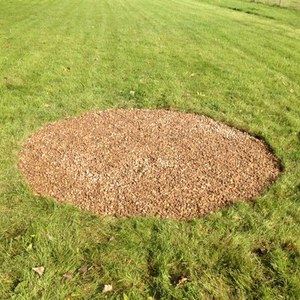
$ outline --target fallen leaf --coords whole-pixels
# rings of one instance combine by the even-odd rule
[[[71,70],[71,68],[69,67],[65,67],[64,70],[64,72],[70,72]]]
[[[99,270],[103,267],[100,266],[102,265],[94,264],[90,267],[89,268],[88,270],[92,269]]]
[[[190,77],[193,77],[197,75],[198,74],[192,73],[191,72]]]
[[[73,274],[69,272],[68,272],[64,274],[63,277],[69,280],[71,280],[73,278]]]
[[[113,289],[112,285],[104,285],[103,292],[104,293],[112,291]]]
[[[45,270],[46,269],[42,266],[38,267],[36,267],[32,268],[34,272],[35,271],[39,276],[42,276]]]
[[[177,286],[184,284],[188,279],[187,277],[183,276],[181,276],[178,280],[176,287]]]
[[[79,268],[78,271],[79,273],[83,274],[87,272],[88,271],[88,267],[87,266],[83,266]]]

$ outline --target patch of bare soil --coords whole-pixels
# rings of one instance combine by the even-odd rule
[[[127,216],[158,216],[164,218],[188,219],[208,214],[240,199],[250,200],[256,197],[277,178],[280,172],[279,162],[268,150],[264,143],[248,134],[201,115],[161,110],[118,109],[90,113],[49,124],[27,139],[23,145],[20,154],[19,166],[29,185],[40,195],[52,197],[61,202],[69,202],[83,209],[102,215]]]

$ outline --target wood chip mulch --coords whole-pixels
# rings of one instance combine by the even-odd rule
[[[19,166],[28,183],[36,193],[53,198],[60,202],[71,203],[83,209],[102,215],[127,216],[158,216],[164,218],[189,219],[208,214],[239,200],[250,200],[261,194],[280,174],[280,163],[268,150],[263,142],[246,133],[201,115],[162,110],[132,109],[127,110],[117,109],[97,112],[90,112],[75,118],[70,118],[47,125],[29,137],[24,143],[20,153]]]

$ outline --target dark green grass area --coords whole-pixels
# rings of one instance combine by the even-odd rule
[[[36,0],[0,0],[0,299],[229,299],[300,299],[300,207],[300,11],[235,0]],[[284,166],[284,173],[262,197],[251,203],[240,203],[207,217],[183,222],[153,218],[106,218],[94,216],[68,205],[58,205],[54,201],[36,196],[29,189],[17,168],[18,154],[22,141],[30,134],[48,122],[79,114],[91,110],[114,108],[164,108],[205,114],[263,137],[270,145]],[[44,265],[46,271],[40,278],[31,268]],[[113,292],[102,294],[105,283],[113,286]],[[179,285],[182,277],[188,279]]]

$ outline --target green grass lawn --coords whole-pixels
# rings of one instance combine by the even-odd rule
[[[300,10],[235,0],[0,0],[0,299],[255,299],[300,299],[300,294]],[[17,168],[18,152],[23,140],[46,123],[92,110],[115,108],[170,108],[182,111],[202,113],[265,138],[282,162],[284,169],[282,176],[262,197],[251,203],[240,203],[208,217],[189,221],[163,220],[155,218],[112,218],[95,216],[69,205],[58,205],[52,200],[39,197],[32,193]],[[46,271],[40,278],[31,268],[44,265]],[[111,284],[114,291],[102,293],[104,284]],[[181,275],[189,279],[184,284],[178,284]]]
[[[261,3],[273,6],[283,7],[290,8],[300,9],[300,0],[249,0],[250,2]]]

